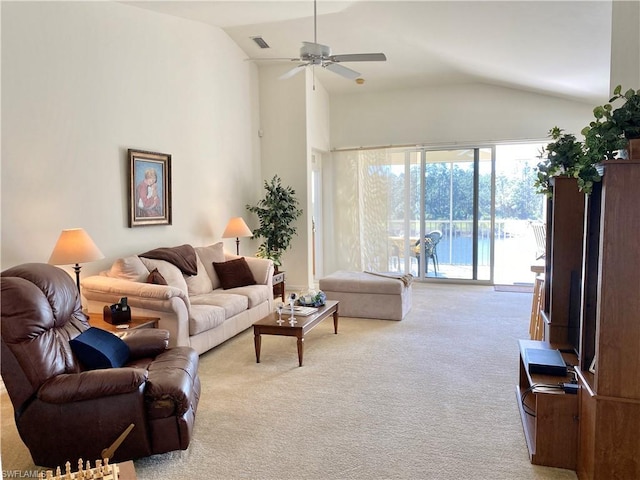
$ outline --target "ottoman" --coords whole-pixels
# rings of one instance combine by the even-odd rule
[[[365,272],[345,271],[337,271],[319,280],[319,288],[326,294],[328,299],[340,301],[340,316],[394,320],[402,320],[411,309],[412,301],[411,276],[403,277]]]

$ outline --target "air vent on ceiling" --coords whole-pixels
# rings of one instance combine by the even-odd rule
[[[255,36],[250,38],[262,49],[266,49],[271,47],[266,43],[266,42],[261,36]]]

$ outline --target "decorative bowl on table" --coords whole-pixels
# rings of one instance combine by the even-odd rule
[[[326,294],[321,291],[311,291],[303,295],[300,295],[297,301],[298,305],[312,307],[317,307],[324,306],[326,302]]]

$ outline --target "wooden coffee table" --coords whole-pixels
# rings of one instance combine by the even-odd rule
[[[297,346],[299,366],[303,365],[303,357],[304,335],[312,329],[323,320],[333,314],[334,329],[334,333],[337,334],[338,328],[338,301],[334,301],[328,300],[323,307],[319,307],[317,312],[308,316],[295,316],[297,323],[292,326],[289,322],[290,313],[283,311],[282,316],[283,323],[279,325],[277,322],[279,315],[275,312],[267,316],[253,324],[256,360],[260,364],[261,338],[262,334],[276,335],[297,337]]]

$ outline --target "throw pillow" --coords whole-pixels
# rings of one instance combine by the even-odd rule
[[[196,247],[195,249],[198,256],[202,262],[206,272],[210,279],[212,284],[212,289],[214,290],[222,286],[213,266],[212,262],[223,262],[226,260],[224,251],[223,242],[218,242],[218,243],[204,247]]]
[[[220,280],[223,289],[227,289],[257,284],[250,269],[244,257],[240,257],[240,258],[219,263],[217,262],[213,262],[214,268]]]
[[[189,297],[204,294],[211,293],[213,289],[212,283],[209,276],[206,271],[205,267],[198,255],[197,258],[197,268],[198,272],[196,276],[184,277],[188,288]]]
[[[144,282],[149,273],[149,271],[142,262],[138,256],[134,255],[117,259],[112,266],[107,275],[111,277],[120,278],[136,282]]]
[[[85,367],[91,369],[117,368],[125,365],[129,358],[130,352],[128,345],[119,337],[107,331],[95,327],[91,327],[70,341],[71,349]]]
[[[186,295],[188,291],[186,282],[183,274],[176,266],[166,261],[151,259],[140,257],[141,261],[147,268],[149,272],[150,272],[157,268],[166,281],[168,286],[175,287],[182,291]]]
[[[167,281],[165,279],[162,275],[158,270],[157,268],[156,268],[151,271],[146,280],[146,283],[161,285],[168,285]]]

